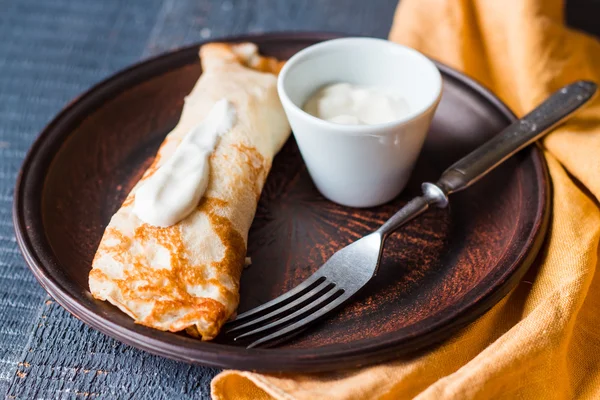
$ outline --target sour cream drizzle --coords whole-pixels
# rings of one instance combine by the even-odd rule
[[[213,107],[205,119],[201,122],[186,135],[170,158],[149,178],[136,190],[133,211],[142,221],[155,226],[167,227],[175,224],[187,217],[196,207],[207,189],[209,178],[209,157],[215,148],[220,136],[229,131],[235,123],[235,108],[227,99],[220,99]]]

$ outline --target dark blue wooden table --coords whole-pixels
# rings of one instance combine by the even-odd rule
[[[157,357],[124,345],[85,326],[57,305],[36,282],[19,253],[13,234],[11,219],[11,205],[15,178],[26,151],[40,130],[68,101],[95,83],[127,65],[167,50],[202,40],[249,32],[255,33],[288,30],[323,30],[385,37],[391,24],[396,0],[303,0],[246,0],[242,1],[188,0],[0,0],[0,396],[19,399],[96,398],[209,398],[209,382],[218,370],[175,362]]]
[[[24,155],[39,131],[68,101],[91,85],[129,64],[168,50],[202,40],[236,34],[289,30],[306,31],[320,30],[385,37],[389,29],[397,0],[44,0],[0,0],[0,396],[23,399],[94,398],[146,398],[161,399],[209,397],[209,382],[218,370],[175,362],[150,355],[115,341],[87,327],[71,316],[46,295],[27,268],[17,248],[12,229],[11,209],[14,181]],[[567,16],[573,24],[600,34],[600,26],[597,22],[600,4],[597,0],[571,0]]]

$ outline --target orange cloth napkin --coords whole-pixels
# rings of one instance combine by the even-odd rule
[[[226,370],[212,381],[213,399],[402,399],[407,398],[430,399],[556,399],[579,398],[600,399],[600,276],[596,273],[600,228],[600,97],[594,103],[547,137],[543,143],[553,185],[553,199],[551,224],[547,240],[534,266],[515,289],[487,313],[440,347],[410,361],[398,361],[357,370],[344,371],[333,374],[269,375]],[[595,38],[565,27],[562,2],[558,0],[401,0],[389,39],[415,48],[475,78],[491,89],[519,115],[526,113],[559,87],[580,78],[600,82],[600,44]]]

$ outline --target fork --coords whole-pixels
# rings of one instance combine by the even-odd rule
[[[556,92],[526,116],[515,122],[475,150],[448,168],[435,184],[427,182],[422,184],[422,195],[411,200],[377,230],[339,250],[304,282],[278,297],[262,305],[241,314],[225,325],[225,335],[234,335],[234,340],[249,339],[253,340],[247,347],[267,346],[289,339],[311,324],[345,303],[371,280],[377,272],[384,244],[388,235],[433,206],[443,208],[448,205],[448,195],[467,188],[514,154],[543,136],[585,104],[593,97],[597,89],[597,84],[587,81],[578,81],[564,87]]]

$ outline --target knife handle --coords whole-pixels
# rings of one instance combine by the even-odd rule
[[[497,166],[520,150],[537,140],[593,98],[598,86],[595,83],[588,81],[577,81],[564,87],[553,94],[527,115],[512,124],[481,146],[458,161],[447,169],[436,184],[447,195],[467,188],[491,171]]]

